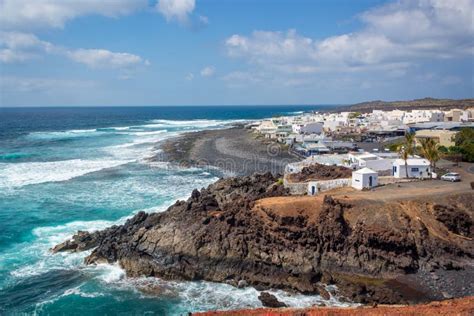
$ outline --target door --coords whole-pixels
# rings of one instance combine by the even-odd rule
[[[372,182],[373,182],[372,176],[369,176],[369,187],[372,187],[373,186]]]
[[[315,186],[312,186],[311,191],[311,195],[315,195],[315,190],[316,190]]]

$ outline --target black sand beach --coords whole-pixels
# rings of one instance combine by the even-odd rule
[[[169,161],[186,166],[210,166],[215,167],[229,174],[239,176],[248,175],[258,172],[265,172],[269,171],[275,174],[282,174],[287,163],[300,160],[288,152],[288,147],[256,136],[252,131],[241,126],[237,126],[232,128],[217,130],[211,130],[188,133],[174,139],[169,140],[159,146],[164,151],[152,159],[156,161]]]

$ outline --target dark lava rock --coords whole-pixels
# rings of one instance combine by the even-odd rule
[[[331,297],[329,292],[322,286],[318,286],[318,291],[320,296],[325,300],[330,300]]]
[[[263,198],[289,195],[283,186],[277,184],[278,178],[267,173],[243,177],[222,179],[199,191],[195,190],[187,201],[178,201],[165,212],[149,214],[140,212],[124,224],[93,233],[80,232],[71,240],[54,247],[53,251],[80,251],[95,248],[85,260],[87,264],[103,262],[118,262],[130,277],[151,276],[176,280],[204,280],[238,285],[238,280],[245,280],[248,285],[260,289],[278,288],[297,291],[302,293],[328,295],[318,289],[321,283],[335,283],[341,294],[355,302],[402,303],[409,301],[401,293],[376,280],[389,275],[415,273],[421,269],[429,270],[438,267],[462,267],[462,259],[459,263],[453,262],[461,258],[468,262],[473,259],[472,244],[464,240],[463,244],[451,243],[432,234],[423,222],[407,215],[392,215],[388,223],[375,223],[370,227],[364,209],[359,209],[362,219],[350,222],[345,213],[351,211],[352,205],[326,196],[320,206],[320,210],[312,215],[301,214],[293,218],[277,215],[273,218],[265,212],[258,212],[254,209],[255,201]],[[344,277],[339,274],[368,276],[375,279],[370,281]],[[377,213],[386,212],[381,208]]]
[[[451,206],[440,205],[436,205],[433,210],[435,216],[437,220],[441,222],[453,233],[462,235],[468,237],[474,237],[474,226],[473,222],[468,214]]]
[[[78,233],[72,237],[73,239],[65,241],[62,243],[57,245],[51,249],[53,253],[64,251],[78,252],[88,250],[96,246],[100,238],[99,234],[92,233],[82,231],[78,231]]]
[[[275,308],[287,307],[287,305],[285,303],[281,302],[273,295],[267,292],[261,292],[258,298],[262,303],[264,307]]]
[[[290,180],[294,182],[305,182],[315,180],[324,180],[344,178],[348,178],[352,177],[352,169],[340,166],[330,166],[319,164],[314,164],[303,168],[300,173],[295,173],[290,175]]]

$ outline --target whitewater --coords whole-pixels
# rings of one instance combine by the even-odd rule
[[[110,114],[95,114],[94,118],[106,116],[104,124],[90,128],[90,113],[81,117],[75,113],[67,124],[54,119],[55,111],[50,113],[51,124],[57,127],[49,130],[35,127],[34,115],[27,126],[13,128],[11,122],[0,126],[0,314],[26,313],[31,314],[54,314],[58,313],[95,315],[132,312],[139,314],[150,312],[159,315],[180,315],[192,311],[261,307],[257,291],[253,288],[238,289],[229,285],[206,282],[188,282],[166,281],[155,278],[127,278],[118,265],[85,266],[83,260],[90,252],[52,254],[49,249],[81,230],[94,231],[121,224],[139,211],[162,212],[177,200],[186,199],[195,188],[202,188],[217,180],[222,174],[216,169],[184,168],[164,162],[151,162],[149,158],[159,154],[161,142],[186,132],[224,128],[233,123],[273,114],[267,108],[252,116],[222,114],[207,118],[190,119],[197,114],[191,113],[184,119],[157,118],[157,113],[142,115],[126,113],[119,118],[109,119]],[[345,305],[334,298],[326,302],[320,296],[306,296],[277,291],[271,293],[293,306],[309,306],[323,302],[329,305]],[[200,116],[213,116],[206,112]],[[82,124],[73,123],[74,118]]]

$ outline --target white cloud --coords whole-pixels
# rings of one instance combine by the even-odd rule
[[[3,29],[26,30],[30,30],[38,28],[62,28],[68,20],[81,16],[95,14],[110,17],[116,17],[129,14],[139,9],[146,8],[147,4],[147,0],[103,0],[99,1],[93,0],[0,0],[0,16],[1,26]]]
[[[433,0],[400,0],[363,13],[360,17],[365,26],[359,31],[321,39],[314,39],[300,35],[294,30],[283,32],[255,31],[249,36],[234,34],[224,42],[229,56],[245,58],[250,62],[258,65],[269,71],[276,71],[297,74],[318,73],[316,72],[383,70],[389,67],[392,74],[401,75],[409,67],[416,64],[421,60],[445,58],[454,58],[472,55],[474,43],[474,24],[471,19],[474,14],[474,1],[470,0],[451,1]]]
[[[38,57],[45,52],[52,52],[56,49],[51,43],[41,40],[33,34],[17,32],[0,32],[0,62],[5,63],[10,63],[21,62]]]
[[[22,62],[31,59],[40,57],[45,54],[53,54],[61,56],[65,56],[76,62],[84,64],[92,68],[128,68],[132,66],[142,65],[149,66],[149,61],[144,59],[140,56],[128,53],[114,52],[103,49],[69,49],[55,45],[46,41],[41,40],[33,34],[16,32],[0,32],[0,62],[5,63]]]
[[[200,72],[201,76],[204,77],[208,77],[213,76],[215,72],[215,68],[212,66],[206,66],[208,67],[204,67]]]
[[[195,7],[195,0],[159,0],[156,6],[156,8],[166,19],[168,21],[176,20],[181,23],[185,23],[188,22],[188,16],[194,11]],[[207,19],[206,17],[206,22],[208,22]]]
[[[249,56],[256,61],[272,59],[273,60],[283,60],[296,59],[309,56],[311,55],[315,48],[315,44],[312,39],[303,37],[298,35],[295,30],[290,30],[285,33],[280,32],[254,31],[250,37],[241,36],[236,34],[226,40],[226,45],[231,56]]]
[[[194,79],[194,74],[192,73],[188,73],[185,77],[186,80],[191,81]]]
[[[141,64],[145,65],[149,64],[149,62],[136,55],[128,53],[118,53],[103,49],[80,49],[67,52],[67,56],[74,61],[80,63],[84,64],[92,68],[124,68]]]

